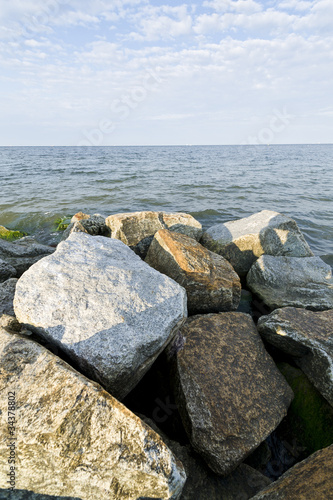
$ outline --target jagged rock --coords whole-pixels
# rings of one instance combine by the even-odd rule
[[[16,276],[16,269],[12,266],[0,258],[0,283],[4,282],[9,279],[15,276]]]
[[[246,274],[257,258],[264,254],[279,256],[309,257],[314,255],[311,250],[294,220],[284,215],[277,212],[264,210],[245,218],[215,225],[210,228],[203,234],[201,243],[214,252],[218,253],[227,259],[232,265],[237,273],[242,276]]]
[[[188,310],[190,314],[225,311],[237,309],[240,299],[241,287],[239,278],[229,263],[222,257],[206,249],[195,240],[185,235],[160,229],[154,236],[145,260],[150,266],[173,279],[186,289],[188,301]]]
[[[163,442],[161,438],[137,417],[98,385],[88,380],[56,356],[37,343],[19,335],[0,330],[0,392],[3,396],[2,409],[7,402],[8,391],[15,392],[17,424],[13,432],[16,438],[14,447],[16,451],[15,478],[15,488],[48,495],[77,497],[83,500],[100,499],[116,499],[131,500],[143,497],[170,499],[179,499],[185,479],[185,474],[182,466]],[[1,436],[9,438],[0,441],[0,456],[9,457],[8,443],[14,438],[9,433],[8,419],[1,418]],[[0,483],[3,487],[8,482],[9,463],[0,468]]]
[[[317,312],[296,308],[287,307],[287,308],[278,309],[266,316],[262,316],[258,322],[258,329],[260,334],[270,343],[286,353],[296,357],[297,363],[319,391],[333,407],[333,310]]]
[[[187,315],[186,291],[172,280],[156,271],[145,263],[120,241],[100,236],[92,236],[82,233],[73,233],[67,240],[59,244],[55,253],[34,265],[18,280],[14,302],[14,309],[18,320],[30,330],[40,335],[66,352],[90,378],[100,383],[118,398],[123,398],[138,382],[170,340]]]
[[[292,500],[296,499],[309,500],[327,500],[332,498],[333,484],[333,445],[328,447],[315,453],[308,458],[297,464],[280,477],[278,480],[253,497],[252,500]]]
[[[190,317],[168,349],[168,355],[174,367],[176,398],[185,429],[193,446],[202,456],[214,472],[223,475],[229,474],[274,430],[286,414],[293,395],[291,390],[266,351],[251,317],[245,313],[228,312]]]
[[[16,278],[12,278],[0,284],[0,316],[3,314],[14,316],[13,302],[17,280]]]
[[[127,245],[144,259],[146,255],[151,242],[155,233],[161,229],[165,229],[184,234],[199,241],[202,234],[202,226],[198,221],[188,214],[184,213],[172,213],[145,211],[139,212],[125,213],[112,215],[106,218],[106,223],[111,231],[111,237],[119,239]]]
[[[186,473],[187,479],[181,495],[180,500],[233,500],[238,499],[247,500],[271,483],[270,479],[246,464],[242,464],[228,476],[222,477],[216,474],[208,467],[204,461],[193,449],[191,445],[182,445],[175,441],[168,438],[156,425],[154,421],[142,415],[137,415],[160,435],[167,446],[182,463]]]
[[[331,267],[323,262],[319,257],[295,258],[297,257],[276,257],[268,255],[263,255],[252,266],[247,276],[247,283],[250,289],[255,293],[272,309],[290,306],[305,308],[313,310],[324,310],[333,308],[333,280]]]
[[[42,258],[54,252],[54,248],[37,243],[33,243],[30,237],[23,238],[12,243],[11,242],[0,239],[0,259],[2,259],[9,265],[16,269],[16,273],[11,275],[18,277],[22,275],[29,267]],[[1,266],[1,260],[0,262],[0,268]]]
[[[94,214],[93,216],[86,215],[81,212],[72,217],[71,222],[65,230],[62,239],[63,240],[67,239],[70,234],[77,232],[81,232],[96,236],[97,235],[105,236],[110,238],[110,230],[107,226],[105,222],[105,218],[98,214]]]

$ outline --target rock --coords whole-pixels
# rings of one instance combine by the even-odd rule
[[[292,392],[265,349],[251,317],[243,313],[228,312],[190,317],[168,349],[170,360],[174,365],[176,386],[176,399],[185,429],[195,450],[200,453],[214,472],[223,475],[231,473],[277,426],[285,415],[293,396]]]
[[[16,276],[16,269],[12,266],[0,258],[0,283],[4,282],[9,279],[15,276]]]
[[[84,373],[101,384],[116,397],[123,398],[137,383],[171,339],[186,315],[186,291],[172,280],[156,271],[145,263],[120,241],[99,236],[93,237],[83,233],[73,233],[67,240],[59,244],[55,253],[34,265],[18,280],[14,302],[14,309],[18,320],[31,330],[62,349],[75,361]]]
[[[62,239],[63,240],[67,239],[70,234],[77,232],[81,232],[96,236],[97,235],[105,236],[110,238],[110,229],[106,225],[105,218],[97,214],[91,216],[87,216],[81,213],[77,214],[72,218],[71,222],[65,230]],[[83,217],[80,220],[79,217]]]
[[[175,232],[184,234],[199,241],[202,233],[202,226],[198,221],[188,214],[145,211],[146,212],[135,212],[112,215],[106,218],[106,223],[111,231],[111,237],[119,239],[133,250],[144,259],[146,255],[151,242],[155,233],[161,229],[167,229]]]
[[[10,230],[1,225],[0,226],[0,239],[5,239],[3,240],[11,241],[16,240],[22,237],[27,236],[25,235],[27,234],[17,230]]]
[[[333,445],[328,447],[315,453],[308,458],[292,467],[275,482],[253,497],[252,500],[285,500],[289,499],[314,500],[327,500],[332,498],[333,484]]]
[[[14,315],[13,315],[4,314],[0,315],[0,328],[3,328],[9,331],[16,332],[20,332],[21,330],[21,326]]]
[[[333,407],[333,310],[317,312],[296,308],[287,307],[273,311],[270,315],[261,317],[258,322],[258,329],[261,335],[271,344],[288,354],[296,357],[297,363],[319,391]]]
[[[185,474],[182,466],[163,442],[161,438],[137,417],[98,385],[88,380],[39,344],[16,334],[10,334],[2,330],[0,334],[0,393],[2,397],[1,408],[7,406],[8,391],[13,392],[16,402],[17,425],[14,432],[16,438],[15,447],[18,462],[15,488],[48,495],[77,497],[82,500],[119,498],[131,500],[143,497],[178,499],[185,481]],[[3,418],[0,422],[2,436],[7,438],[0,441],[0,456],[7,457],[9,453],[8,442],[13,437],[8,435],[8,420]],[[0,467],[0,485],[7,485],[9,467]]]
[[[290,306],[305,308],[313,310],[324,310],[333,308],[333,280],[331,267],[323,262],[319,257],[298,258],[294,257],[275,257],[267,255],[262,255],[251,268],[247,276],[247,286],[256,294],[272,309]]]
[[[13,301],[15,290],[16,284],[18,280],[16,278],[12,278],[0,284],[0,316],[3,314],[14,316]]]
[[[71,223],[74,223],[82,220],[86,220],[90,218],[91,216],[80,211],[81,212],[76,213],[71,219]]]
[[[250,268],[257,258],[264,254],[279,256],[308,257],[313,256],[313,254],[294,220],[284,215],[277,212],[264,210],[245,218],[215,225],[210,228],[203,234],[201,242],[204,246],[226,258],[232,265],[237,273],[241,276],[246,275]]]
[[[153,430],[159,434],[167,446],[182,463],[186,473],[187,479],[181,495],[180,500],[230,500],[241,499],[247,500],[271,483],[270,479],[248,465],[242,464],[228,476],[222,477],[214,473],[194,450],[191,445],[182,445],[175,441],[170,439],[156,426],[155,422],[143,415],[138,415],[141,419],[149,425]]]
[[[54,252],[54,248],[36,243],[31,243],[31,238],[27,237],[16,241],[13,243],[6,241],[0,239],[0,259],[2,259],[16,270],[16,274],[11,275],[18,277],[22,275],[29,267],[42,258]],[[1,260],[0,262],[0,269],[1,267]]]
[[[0,489],[0,500],[60,500],[59,496],[50,495],[36,494],[33,492],[26,490],[16,490],[11,491],[7,489]],[[62,495],[61,500],[82,500],[77,497],[67,497],[69,496],[63,497]]]
[[[284,362],[278,364],[278,368],[286,379],[293,391],[295,396],[293,401],[290,406],[286,420],[291,429],[291,433],[300,445],[307,450],[308,455],[328,446],[333,443],[333,409],[317,390],[303,372],[299,369]]]
[[[239,278],[229,263],[222,257],[206,249],[195,240],[185,235],[160,229],[154,236],[145,260],[150,266],[173,279],[186,289],[188,301],[188,310],[190,314],[225,311],[237,309],[240,300],[241,286]]]

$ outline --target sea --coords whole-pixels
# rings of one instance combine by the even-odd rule
[[[0,224],[8,228],[23,230],[45,244],[55,244],[61,239],[55,221],[60,218],[71,216],[79,211],[90,214],[98,213],[106,216],[118,213],[146,210],[189,213],[201,222],[205,229],[215,224],[245,217],[265,209],[280,212],[295,219],[314,253],[333,266],[333,144],[303,145],[179,146],[42,147],[0,147]]]

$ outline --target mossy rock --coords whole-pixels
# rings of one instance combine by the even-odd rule
[[[13,241],[21,238],[28,235],[27,234],[18,230],[12,230],[8,229],[3,226],[0,225],[0,238],[9,241]]]
[[[284,362],[276,364],[294,392],[295,397],[289,408],[287,418],[291,431],[298,442],[308,450],[309,454],[333,444],[333,409],[325,399],[321,395],[301,370],[292,366]]]
[[[64,216],[66,217],[62,217],[55,220],[54,222],[57,227],[56,226],[56,231],[64,231],[68,227],[71,222],[71,220],[72,216]]]

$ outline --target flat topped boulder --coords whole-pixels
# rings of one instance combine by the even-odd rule
[[[157,270],[173,279],[186,289],[188,301],[188,310],[190,314],[236,310],[240,301],[241,287],[239,278],[228,261],[221,256],[209,251],[194,239],[182,234],[160,229],[155,235],[149,248],[145,261]]]
[[[306,308],[313,310],[325,310],[333,308],[333,280],[331,267],[327,264],[319,257],[308,257],[304,258],[288,257],[276,257],[268,255],[263,255],[252,266],[247,276],[247,283],[250,289],[255,293],[272,309],[289,306],[294,307]]]
[[[286,414],[293,395],[292,391],[266,351],[250,315],[236,312],[192,316],[188,319],[173,342],[167,349],[175,374],[177,403],[185,429],[195,450],[200,453],[214,472],[223,475],[229,474],[276,428]]]
[[[171,279],[154,270],[119,240],[73,232],[67,240],[59,244],[55,253],[43,259],[30,268],[18,281],[14,301],[14,308],[18,321],[26,325],[28,329],[40,334],[49,342],[63,349],[79,366],[84,373],[100,383],[118,398],[123,398],[138,382],[170,340],[187,315],[186,291]]]
[[[251,500],[327,500],[332,498],[333,486],[333,445],[315,453],[303,461],[297,464],[280,477],[278,480],[253,497]]]
[[[245,218],[215,225],[210,228],[203,234],[201,242],[205,246],[211,250],[225,257],[232,265],[237,273],[242,276],[246,274],[257,258],[264,254],[279,256],[308,257],[314,255],[294,220],[280,213],[268,210],[264,210]]]
[[[111,237],[119,239],[136,252],[140,257],[145,258],[150,244],[155,233],[161,229],[166,229],[187,235],[194,239],[199,240],[202,234],[202,227],[200,223],[190,215],[185,213],[170,213],[162,212],[144,211],[142,212],[123,213],[112,215],[106,218],[106,223],[111,231]]]
[[[15,477],[15,490],[27,490],[35,493],[63,497],[74,497],[83,500],[99,499],[104,500],[133,500],[141,497],[171,499],[179,499],[185,480],[184,468],[156,433],[97,384],[90,381],[56,356],[34,341],[15,334],[9,334],[0,328],[0,389],[2,409],[8,406],[8,394],[14,393],[16,422],[13,430],[15,445],[12,449],[16,452]],[[11,438],[7,419],[1,418],[0,427],[3,438],[0,443],[0,456],[9,458]],[[0,468],[0,487],[9,487],[9,465],[6,458],[6,464]]]
[[[266,316],[262,316],[258,322],[258,330],[264,339],[284,352],[295,357],[297,363],[319,391],[333,407],[333,309],[327,311],[317,312],[297,308],[285,307],[287,308],[278,309]]]

